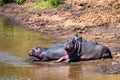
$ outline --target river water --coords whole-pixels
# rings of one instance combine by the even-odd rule
[[[9,19],[1,18],[0,19],[0,80],[120,80],[120,76],[119,74],[115,75],[105,74],[96,72],[95,70],[101,66],[107,66],[111,64],[109,60],[108,60],[106,65],[106,61],[103,62],[102,60],[98,61],[94,64],[88,64],[92,62],[93,61],[87,62],[85,61],[67,64],[62,63],[46,62],[39,62],[33,63],[31,62],[32,58],[28,56],[28,52],[34,47],[38,45],[42,46],[43,47],[48,47],[53,44],[60,41],[55,40],[44,34],[28,30],[20,26],[13,24]],[[103,64],[100,64],[101,63]]]

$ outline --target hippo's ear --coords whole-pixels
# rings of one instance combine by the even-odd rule
[[[74,39],[76,42],[78,38],[78,34],[75,34]]]
[[[37,50],[41,51],[41,46],[37,46],[36,45],[35,50]]]

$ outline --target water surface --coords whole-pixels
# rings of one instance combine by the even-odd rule
[[[120,80],[120,75],[113,75],[98,73],[94,71],[97,68],[99,68],[99,65],[91,65],[88,61],[86,65],[85,63],[87,62],[72,63],[68,64],[49,62],[45,62],[41,63],[42,62],[35,63],[31,63],[31,57],[29,57],[27,53],[30,50],[34,47],[38,45],[42,46],[43,47],[48,47],[53,44],[59,41],[57,41],[49,37],[44,34],[28,30],[20,26],[13,24],[9,19],[1,18],[0,19],[0,80]],[[105,65],[106,63],[104,61]],[[105,66],[104,64],[102,65]]]

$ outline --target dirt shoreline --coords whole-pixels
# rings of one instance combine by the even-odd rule
[[[120,5],[117,4],[117,3],[106,5],[99,5],[87,4],[83,5],[83,4],[76,6],[71,7],[70,4],[63,4],[63,9],[54,10],[52,9],[40,9],[35,7],[33,2],[27,2],[23,4],[17,4],[13,3],[7,4],[3,6],[0,7],[0,17],[6,17],[11,19],[12,21],[21,25],[28,29],[35,30],[35,31],[44,33],[55,39],[64,40],[68,37],[74,36],[76,33],[81,36],[85,38],[86,40],[90,41],[90,40],[99,42],[109,47],[110,47],[111,50],[114,56],[114,58],[112,62],[112,65],[106,68],[106,67],[100,69],[100,72],[114,74],[120,73],[119,67],[120,63]]]
[[[68,4],[63,4],[64,8],[59,10],[46,9],[42,9],[36,8],[32,2],[26,2],[28,3],[20,4],[11,3],[0,7],[0,16],[4,16],[14,20],[16,21],[25,27],[29,29],[30,29],[47,34],[55,39],[59,39],[64,40],[68,37],[72,36],[77,33],[78,34],[89,40],[103,40],[103,37],[105,41],[107,39],[111,40],[120,38],[120,16],[119,14],[120,8],[116,9],[114,7],[110,6],[91,6],[86,4],[85,6],[80,6],[81,8],[72,7]],[[89,37],[87,36],[89,33]]]

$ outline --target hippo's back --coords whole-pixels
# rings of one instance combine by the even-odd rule
[[[64,42],[59,42],[55,44],[53,44],[53,45],[49,47],[49,49],[54,48],[64,47]]]
[[[67,53],[64,49],[64,42],[61,42],[54,44],[47,49],[44,54],[44,57],[48,59],[49,60],[55,60],[61,58],[63,56],[67,55]]]

